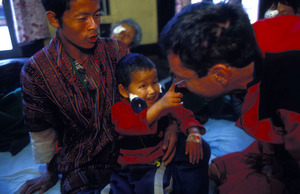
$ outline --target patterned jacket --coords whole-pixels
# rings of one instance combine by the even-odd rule
[[[114,143],[116,135],[111,120],[111,107],[119,98],[115,83],[114,71],[116,63],[125,55],[129,52],[125,45],[115,40],[109,39],[99,38],[85,66],[84,64],[86,84],[83,84],[73,68],[69,58],[57,34],[50,44],[34,55],[23,68],[21,74],[25,122],[27,127],[30,132],[39,132],[53,127],[58,137],[58,146],[62,148],[56,153],[53,159],[57,165],[58,171],[63,175],[61,183],[61,189],[62,193],[79,190],[81,188],[98,188],[107,184],[109,180],[110,168],[114,165],[117,158],[117,154]]]

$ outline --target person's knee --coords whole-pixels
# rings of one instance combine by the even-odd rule
[[[203,162],[204,162],[208,164],[211,154],[211,149],[209,144],[203,139],[202,140],[203,154]]]

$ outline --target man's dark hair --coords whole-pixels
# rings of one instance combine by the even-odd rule
[[[199,77],[205,76],[210,68],[217,63],[225,63],[235,67],[244,67],[250,64],[258,56],[259,50],[256,41],[254,31],[247,14],[246,14],[241,5],[235,4],[229,4],[223,3],[215,4],[206,2],[189,5],[171,19],[164,28],[160,36],[159,44],[164,51],[170,51],[179,56],[184,66],[197,72]]]
[[[72,0],[42,0],[42,3],[45,9],[45,11],[52,11],[56,14],[56,18],[61,26],[62,24],[62,19],[64,12],[70,9],[70,1]]]
[[[116,67],[115,75],[117,80],[118,84],[122,84],[125,88],[128,88],[132,80],[131,79],[132,73],[143,70],[153,70],[151,69],[155,68],[155,64],[148,58],[145,56],[141,54],[136,53],[132,53],[123,57],[118,63]]]

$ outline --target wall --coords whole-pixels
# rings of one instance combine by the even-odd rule
[[[158,38],[157,15],[157,9],[156,0],[109,0],[110,8],[110,16],[102,16],[101,23],[114,23],[126,18],[130,17],[136,21],[141,26],[143,33],[142,41],[141,44],[149,44],[156,43]]]
[[[158,36],[157,13],[157,7],[156,0],[109,0],[110,8],[110,15],[106,16],[101,16],[101,24],[112,24],[126,18],[130,17],[136,21],[141,26],[143,34],[141,44],[152,44],[157,42]],[[50,31],[51,37],[53,37],[55,33],[55,29],[50,25],[49,29]]]

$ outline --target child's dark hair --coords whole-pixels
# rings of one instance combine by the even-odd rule
[[[131,82],[131,76],[133,72],[135,72],[143,70],[153,70],[151,69],[155,68],[155,64],[148,58],[145,56],[141,54],[135,53],[130,53],[122,58],[118,63],[116,67],[115,75],[117,80],[118,84],[122,84],[127,89]]]

